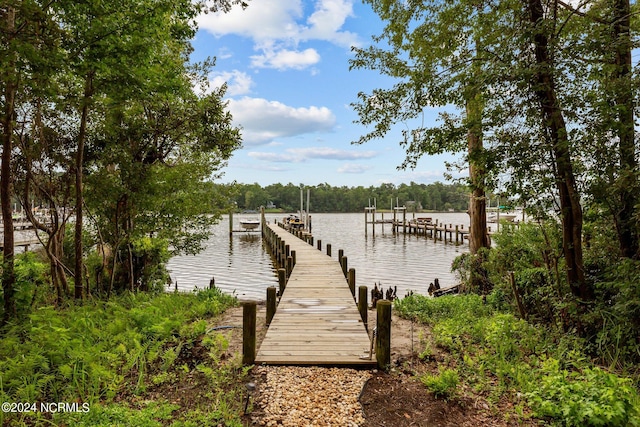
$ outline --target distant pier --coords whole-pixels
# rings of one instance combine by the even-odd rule
[[[393,233],[421,235],[434,240],[452,243],[458,245],[468,243],[470,231],[468,227],[463,224],[444,223],[430,217],[428,213],[413,214],[411,219],[407,219],[407,209],[405,206],[393,208],[393,212],[390,217],[385,218],[385,212],[378,212],[376,206],[369,206],[364,208],[365,218],[365,234],[369,232],[369,227],[374,235],[376,231],[376,225],[386,226],[391,226]],[[487,229],[488,234],[495,233],[490,225]]]

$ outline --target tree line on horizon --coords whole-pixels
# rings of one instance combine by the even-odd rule
[[[307,190],[310,190],[309,207],[310,211],[323,213],[328,212],[344,213],[349,212],[363,212],[364,208],[376,204],[377,208],[390,210],[394,206],[406,206],[409,211],[429,210],[434,211],[467,211],[469,200],[469,190],[466,185],[457,183],[453,184],[444,184],[440,182],[425,184],[410,182],[411,183],[397,185],[386,183],[376,186],[363,187],[333,186],[326,183],[310,186],[296,185],[292,183],[285,184],[272,184],[262,187],[258,183],[248,184],[236,184],[229,187],[233,195],[232,200],[238,210],[257,210],[262,206],[266,207],[272,204],[278,209],[294,212],[300,210],[300,192],[302,187],[304,199],[304,210],[307,205]]]

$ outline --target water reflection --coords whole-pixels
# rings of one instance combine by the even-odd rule
[[[385,287],[398,286],[398,295],[402,296],[410,290],[423,294],[427,293],[428,284],[437,277],[443,287],[455,284],[457,279],[449,270],[454,257],[469,250],[466,244],[458,246],[415,235],[394,234],[390,225],[377,225],[374,233],[370,229],[365,233],[363,214],[313,214],[314,238],[322,240],[322,251],[326,253],[326,243],[332,244],[333,258],[337,260],[338,249],[344,250],[350,268],[355,268],[357,284],[373,287],[374,283],[381,283]],[[228,218],[224,218],[222,222],[216,225],[204,251],[196,256],[182,256],[173,258],[169,263],[172,280],[178,282],[178,289],[185,290],[207,286],[211,278],[215,277],[217,286],[224,291],[246,299],[264,299],[267,286],[277,286],[277,277],[269,254],[264,250],[259,233],[229,233]],[[434,214],[433,217],[441,222],[468,225],[468,216],[464,214]],[[283,215],[267,215],[268,220],[280,219]],[[234,217],[234,223],[244,217]]]

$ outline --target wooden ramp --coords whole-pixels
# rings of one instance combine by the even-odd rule
[[[339,263],[317,249],[274,224],[265,224],[286,241],[292,251],[296,251],[296,264],[292,271],[274,317],[257,354],[256,363],[284,365],[376,365],[375,354],[371,361],[369,355],[370,341],[354,300]]]

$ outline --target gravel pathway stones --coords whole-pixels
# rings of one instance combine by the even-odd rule
[[[356,427],[362,425],[365,421],[360,403],[358,399],[366,382],[371,376],[370,371],[341,368],[274,366],[257,366],[254,372],[255,376],[262,377],[254,405],[262,413],[253,419],[254,425],[291,427],[316,426]]]

